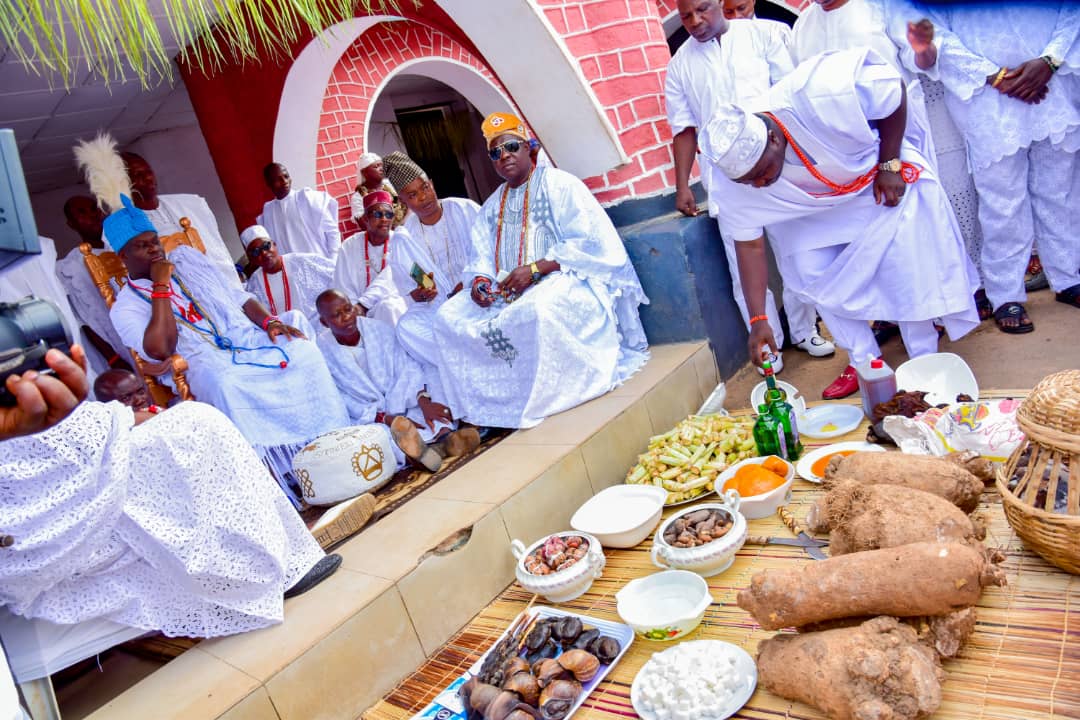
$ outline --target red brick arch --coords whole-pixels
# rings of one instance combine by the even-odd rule
[[[797,14],[804,8],[811,3],[812,0],[760,0],[763,2],[772,2],[788,9]],[[661,19],[665,19],[670,15],[676,11],[676,0],[656,0]]]
[[[359,230],[350,218],[349,198],[355,187],[355,162],[364,149],[367,117],[381,85],[398,67],[407,62],[422,59],[443,59],[456,61],[473,69],[500,89],[504,95],[509,95],[491,71],[480,59],[449,35],[414,22],[399,21],[375,25],[359,37],[340,58],[334,69],[324,94],[319,124],[316,167],[318,187],[332,195],[339,203],[339,221],[345,236]]]

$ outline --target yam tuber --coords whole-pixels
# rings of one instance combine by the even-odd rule
[[[844,555],[786,570],[767,570],[754,575],[749,586],[738,593],[737,604],[752,615],[763,628],[771,630],[787,627],[797,627],[836,618],[884,615],[904,617],[944,614],[976,604],[983,586],[1005,584],[1004,575],[988,558],[987,552],[957,543],[925,542]]]
[[[833,483],[827,494],[812,507],[808,519],[808,525],[815,532],[830,531],[830,554],[834,556],[849,553],[897,546],[915,542],[950,541],[975,544],[986,535],[981,523],[977,526],[964,512],[942,497],[916,489],[897,485],[864,485],[849,479]]]
[[[976,618],[975,608],[969,607],[943,615],[899,618],[900,622],[911,627],[916,631],[920,642],[934,650],[940,658],[951,658],[956,656],[975,630]],[[873,618],[867,617],[857,617],[823,621],[798,628],[800,633],[817,632],[839,628],[856,627]]]
[[[760,685],[779,696],[803,702],[821,709],[833,720],[916,720],[927,717],[936,711],[941,701],[941,683],[944,677],[936,655],[930,648],[918,642],[916,631],[891,617],[877,617],[855,627],[792,635],[779,635],[759,643],[757,662]]]
[[[945,460],[952,462],[962,467],[985,483],[992,483],[994,479],[994,463],[973,450],[965,450],[963,451],[956,451],[943,456]]]
[[[846,457],[833,457],[826,469],[824,484],[827,490],[835,481],[846,479],[856,480],[866,485],[900,485],[926,491],[945,498],[967,513],[974,511],[978,504],[983,488],[983,483],[958,463],[932,456],[912,455],[890,452],[858,452]]]

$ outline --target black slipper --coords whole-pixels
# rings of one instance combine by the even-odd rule
[[[896,323],[884,321],[873,321],[872,328],[876,342],[880,345],[884,344],[889,340],[900,335],[900,331],[899,327]]]
[[[1080,283],[1055,294],[1055,299],[1060,302],[1070,305],[1074,307],[1080,308]]]
[[[1034,331],[1034,325],[1030,321],[1023,305],[1017,302],[1007,302],[995,310],[993,314],[996,324],[1001,331],[1010,334],[1025,334]],[[1007,318],[1016,318],[1019,324],[1015,326],[1005,326],[1002,321]],[[1027,320],[1026,325],[1022,320]]]
[[[335,553],[324,555],[298,582],[284,592],[284,598],[288,599],[300,595],[311,589],[330,576],[339,568],[342,562],[342,557]]]

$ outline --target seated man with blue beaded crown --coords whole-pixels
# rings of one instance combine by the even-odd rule
[[[306,318],[296,310],[275,317],[251,294],[227,284],[202,253],[182,245],[167,257],[155,229],[145,214],[121,196],[123,206],[104,220],[108,237],[127,267],[129,276],[109,314],[121,339],[146,359],[163,360],[178,352],[189,362],[188,380],[195,397],[225,412],[281,480],[290,470],[292,456],[312,439],[324,433],[350,424],[346,408],[317,346],[307,339],[313,332]]]

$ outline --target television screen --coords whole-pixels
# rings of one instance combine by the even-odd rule
[[[0,269],[28,254],[37,254],[41,252],[38,236],[13,129],[0,129]]]

